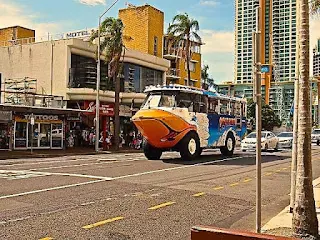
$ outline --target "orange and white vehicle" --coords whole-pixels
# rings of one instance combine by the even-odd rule
[[[220,148],[222,155],[232,155],[237,141],[240,141],[246,132],[246,101],[242,99],[229,97],[210,91],[179,85],[170,85],[168,86],[153,86],[147,87],[145,91],[148,95],[140,110],[132,117],[132,120],[145,139],[144,144],[144,150],[145,156],[149,159],[159,159],[164,151],[179,151],[182,158],[187,160],[195,158],[200,155],[203,149],[208,148]]]

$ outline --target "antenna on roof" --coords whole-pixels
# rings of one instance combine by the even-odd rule
[[[136,6],[128,2],[125,3],[125,4],[127,8],[135,8]]]

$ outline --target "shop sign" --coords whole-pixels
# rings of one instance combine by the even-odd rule
[[[100,108],[100,115],[103,116],[114,116],[114,104],[107,104],[101,103]],[[85,101],[85,109],[90,113],[84,113],[87,115],[95,115],[96,111],[96,106],[95,102],[91,102]]]
[[[61,123],[62,120],[61,119],[60,120],[58,115],[46,115],[27,114],[23,115],[19,115],[15,116],[15,121],[22,122],[30,122],[31,124],[34,122],[48,122]]]
[[[12,119],[12,112],[8,111],[0,111],[0,121],[11,121]]]

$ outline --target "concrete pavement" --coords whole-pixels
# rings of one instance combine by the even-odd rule
[[[288,206],[282,210],[279,214],[274,217],[268,222],[263,226],[262,231],[265,232],[275,231],[278,229],[285,229],[283,228],[291,229],[292,227],[292,213],[290,213],[290,206]],[[314,197],[315,202],[316,206],[316,210],[317,214],[318,222],[320,222],[320,178],[318,178],[313,181]],[[319,229],[320,231],[320,227],[319,225]]]
[[[218,151],[208,151],[197,160],[189,162],[181,161],[177,153],[166,153],[160,161],[147,161],[142,153],[124,154],[110,154],[79,156],[69,156],[56,158],[7,160],[0,161],[0,239],[158,239],[190,239],[190,228],[195,225],[213,225],[219,227],[249,230],[254,230],[255,204],[255,163],[254,154],[237,152],[233,158],[222,158]],[[262,196],[263,212],[263,223],[267,222],[288,204],[290,187],[290,152],[263,152],[263,192]],[[314,176],[320,177],[320,165],[314,168]],[[314,156],[319,156],[320,148],[315,148],[313,152]]]

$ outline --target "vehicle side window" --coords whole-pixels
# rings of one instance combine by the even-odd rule
[[[193,109],[193,102],[191,98],[191,94],[183,93],[184,92],[179,92],[176,97],[176,101],[178,109],[179,108],[188,108],[192,113]]]
[[[202,95],[198,94],[196,94],[195,96],[194,103],[195,108],[194,106],[194,108],[195,112],[206,113],[207,113],[207,96]]]
[[[220,114],[230,115],[229,114],[229,101],[225,100],[220,100]]]
[[[211,113],[218,113],[218,100],[214,98],[209,98],[208,101],[209,101],[208,108],[208,112]]]

